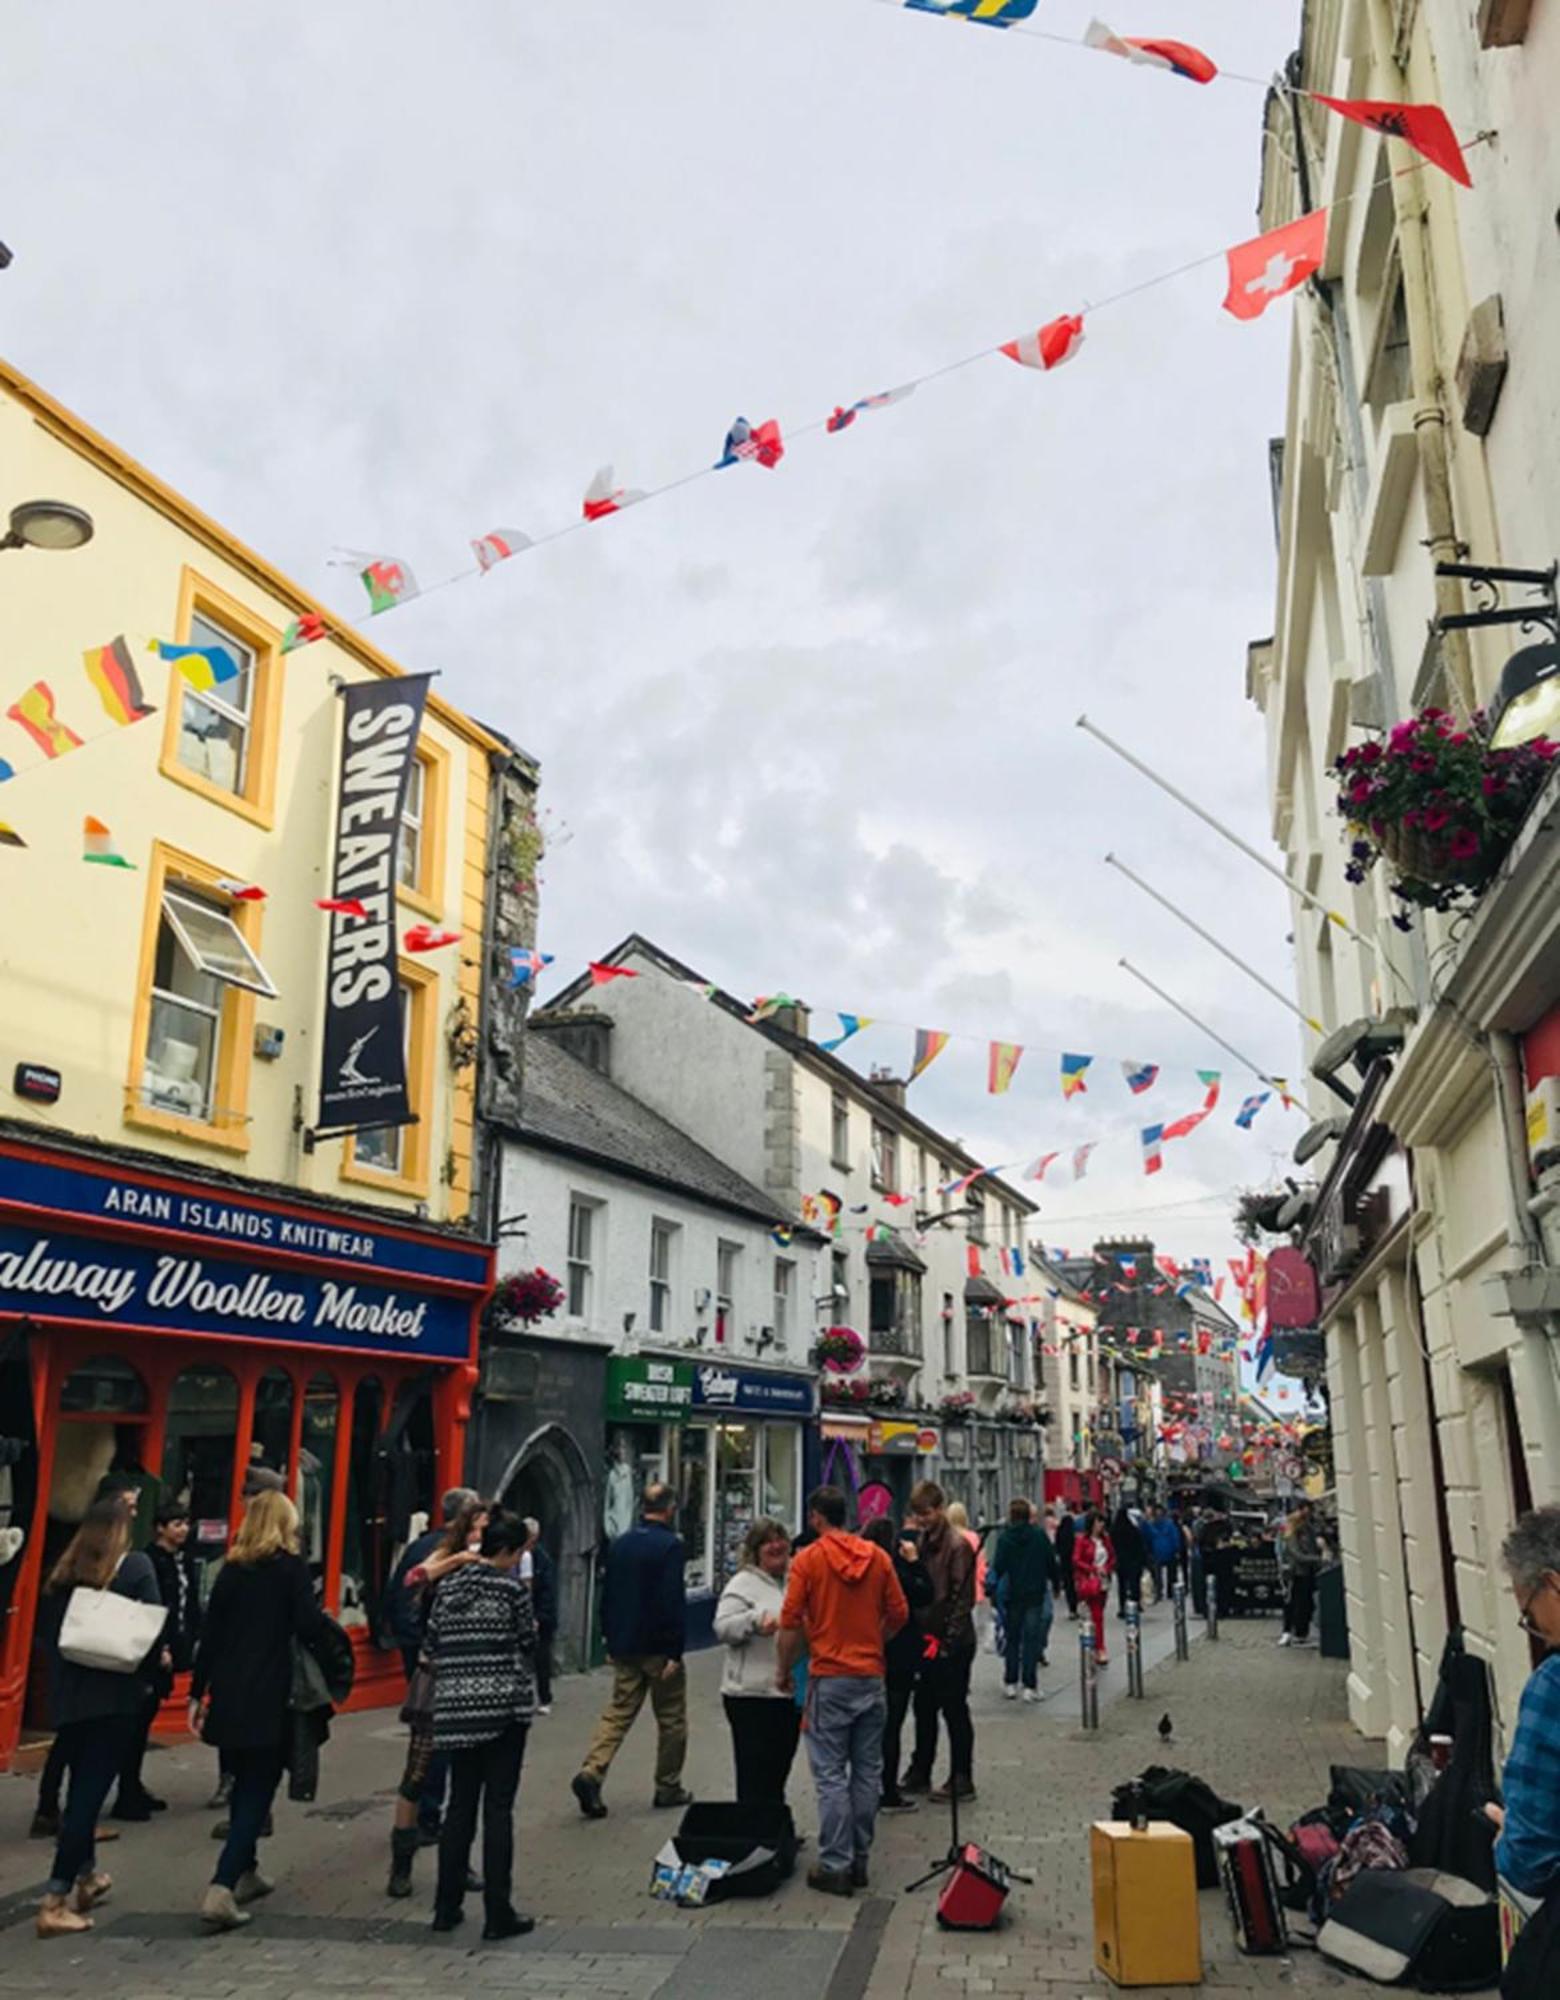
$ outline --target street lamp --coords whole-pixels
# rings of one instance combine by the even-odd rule
[[[28,547],[60,551],[78,549],[93,538],[94,522],[86,511],[63,502],[48,500],[35,500],[19,504],[11,510],[8,533],[0,538],[0,550]]]
[[[1545,643],[1522,648],[1506,662],[1490,712],[1489,741],[1491,749],[1511,749],[1541,737],[1560,739],[1560,645]]]

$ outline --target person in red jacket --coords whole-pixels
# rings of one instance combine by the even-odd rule
[[[1096,1511],[1090,1510],[1086,1516],[1082,1532],[1074,1539],[1073,1564],[1077,1596],[1093,1622],[1097,1665],[1108,1665],[1104,1632],[1104,1611],[1109,1579],[1114,1567],[1112,1546]]]
[[[805,1643],[808,1660],[806,1711],[807,1746],[819,1804],[819,1863],[808,1871],[810,1887],[846,1897],[868,1884],[868,1861],[883,1782],[882,1761],[885,1720],[885,1642],[906,1624],[909,1609],[888,1554],[872,1543],[845,1531],[846,1501],[841,1489],[824,1485],[808,1497],[808,1526],[818,1538],[793,1558],[780,1621],[776,1673],[776,1687],[788,1690]]]

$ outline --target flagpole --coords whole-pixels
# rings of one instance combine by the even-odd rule
[[[1406,987],[1408,983],[1386,957],[1377,941],[1360,933],[1339,913],[1330,908],[1282,869],[1167,780],[1154,769],[1092,723],[1086,715],[1079,715],[1076,724],[1146,777],[1169,796],[1213,829],[1308,906],[1312,907],[1378,958],[1383,960]]]
[[[1167,992],[1123,957],[1117,963],[1152,991],[1166,1004],[1224,1049],[1262,1082],[1268,1085],[1286,1099],[1292,1095],[1281,1081],[1264,1072],[1247,1057]]]
[[[1294,999],[1275,986],[1232,950],[1200,925],[1166,896],[1155,889],[1111,852],[1104,856],[1105,863],[1115,868],[1151,898],[1176,917],[1207,944],[1244,973],[1318,1035],[1325,1033],[1321,1023],[1304,1012]]]

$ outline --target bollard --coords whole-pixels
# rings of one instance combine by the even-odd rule
[[[1205,1637],[1211,1641],[1217,1641],[1219,1636],[1219,1625],[1216,1595],[1212,1580],[1210,1576],[1206,1602],[1205,1625]]]
[[[1127,1678],[1127,1692],[1130,1697],[1142,1699],[1144,1695],[1142,1652],[1141,1608],[1137,1599],[1129,1599],[1126,1606],[1125,1635]]]
[[[1096,1646],[1092,1629],[1086,1625],[1079,1634],[1080,1662],[1081,1725],[1084,1730],[1097,1730],[1099,1725]]]
[[[1177,1581],[1173,1588],[1173,1614],[1175,1657],[1178,1662],[1189,1661],[1189,1639],[1187,1615],[1186,1591],[1184,1583]]]

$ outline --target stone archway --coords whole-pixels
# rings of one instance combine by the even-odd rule
[[[599,1540],[595,1486],[588,1460],[576,1439],[560,1424],[548,1423],[530,1434],[511,1458],[498,1487],[502,1505],[540,1522],[543,1542],[556,1563],[558,1582],[557,1665],[575,1670],[589,1664],[594,1613],[594,1569]]]

